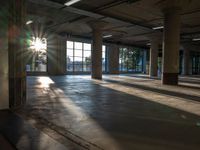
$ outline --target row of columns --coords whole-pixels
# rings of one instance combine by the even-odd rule
[[[162,59],[163,64],[162,83],[165,84],[176,85],[178,84],[179,62],[179,58],[180,36],[180,25],[181,21],[179,8],[177,7],[172,7],[174,8],[166,9],[164,11],[164,24],[163,45],[163,61]],[[101,64],[102,40],[102,29],[98,27],[96,22],[95,27],[93,23],[92,25],[93,33],[93,39],[92,60],[92,78],[98,79],[102,79]],[[159,45],[159,41],[156,36],[156,38],[151,38],[150,59],[150,76],[157,76],[158,67],[157,64],[158,53]],[[114,56],[110,58],[112,63],[114,61],[115,57],[116,56]],[[120,68],[116,66],[112,66],[111,62],[110,67],[111,68]],[[113,55],[115,54],[114,52]]]
[[[179,62],[179,58],[180,36],[180,21],[181,23],[180,14],[180,9],[177,7],[173,7],[164,10],[164,23],[163,46],[163,58],[162,62],[163,66],[162,81],[163,84],[178,85]],[[91,76],[95,79],[102,79],[102,35],[103,29],[107,23],[100,21],[93,22],[88,22],[92,29],[93,40],[92,45],[92,72]],[[48,65],[48,73],[53,75],[62,74],[65,72],[65,68],[62,67],[65,61],[61,59],[63,54],[61,48],[59,47],[60,43],[54,39],[58,38],[51,38],[55,40],[49,41],[53,46],[48,47],[49,54],[48,55],[49,60]],[[151,38],[150,59],[150,76],[157,76],[158,68],[157,63],[159,44],[158,38]],[[112,46],[109,51],[109,69],[111,74],[119,74],[119,48]],[[185,59],[184,62],[187,63],[188,59]],[[188,72],[186,68],[184,73]],[[183,54],[188,55],[187,52]]]
[[[179,62],[179,58],[180,36],[180,25],[181,21],[180,14],[180,9],[177,7],[172,7],[169,9],[164,9],[164,24],[163,45],[163,55],[162,66],[163,64],[162,83],[165,84],[176,85],[178,84]],[[96,23],[94,28],[94,24],[92,25],[93,33],[93,40],[92,61],[92,78],[99,79],[103,78],[102,77],[101,67],[102,37],[102,31],[99,27],[99,25],[96,29],[97,25]],[[158,68],[158,57],[159,41],[158,37],[154,37],[149,41],[151,41],[150,56],[150,76],[157,76]],[[112,51],[111,49],[110,53],[114,54],[113,55],[110,59],[112,63],[109,65],[111,70],[111,72],[119,66],[116,62],[114,63],[115,59],[117,55],[117,51]],[[186,64],[188,60],[186,58],[185,60]],[[189,55],[186,52],[185,55]]]
[[[163,48],[162,65],[163,72],[162,75],[162,82],[163,84],[176,85],[178,84],[179,64],[179,60],[180,40],[180,26],[181,22],[180,11],[179,7],[171,7],[173,8],[164,9],[164,22],[163,45],[162,50]],[[157,76],[158,68],[158,53],[160,42],[158,39],[158,35],[150,38],[151,45],[150,50],[150,77],[154,77]],[[183,70],[183,74],[187,75],[188,73],[189,75],[189,53],[188,49],[185,49],[183,55],[184,53]]]
[[[5,25],[0,25],[5,28],[1,31],[1,39],[0,52],[0,83],[1,81],[0,90],[0,98],[1,96],[0,108],[8,108],[9,106],[15,108],[24,104],[26,97],[26,76],[24,52],[25,50],[25,31],[24,33],[26,0],[18,0],[12,1],[11,0],[4,2],[0,2],[1,11],[5,10],[4,16],[0,16],[1,20],[4,20]],[[170,84],[174,85],[178,84],[179,58],[180,32],[180,12],[178,7],[171,7],[171,9],[164,9],[164,24],[163,47],[163,65],[162,84]],[[66,48],[65,41],[56,36],[52,36],[52,38],[49,38],[48,45],[48,65],[47,70],[50,75],[57,75],[65,73],[65,68],[66,64],[64,56],[66,56],[65,52]],[[90,27],[91,25],[93,35],[92,52],[92,78],[97,79],[102,79],[102,32],[106,24],[106,22],[90,22]],[[151,43],[150,64],[150,75],[153,76],[157,75],[157,63],[158,49],[159,45],[156,39],[152,39]],[[115,74],[119,74],[119,49],[113,46],[109,52],[109,67],[110,73]],[[188,62],[188,58],[183,61],[187,67]],[[187,50],[183,55],[188,56]],[[189,71],[185,68],[184,72],[186,73]],[[6,18],[2,18],[6,15],[7,14]]]

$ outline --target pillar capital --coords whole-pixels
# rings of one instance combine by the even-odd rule
[[[173,6],[169,7],[166,7],[162,9],[163,14],[167,15],[168,14],[179,14],[181,11],[181,7],[177,6]]]
[[[87,23],[93,30],[101,30],[105,28],[108,24],[108,23],[104,21],[94,20]]]
[[[157,32],[150,34],[146,37],[149,39],[150,43],[158,43],[158,44],[162,42],[162,33],[160,32]]]
[[[191,49],[191,44],[189,43],[181,43],[181,45],[184,51],[187,50]]]
[[[179,11],[183,10],[181,9],[187,6],[189,2],[189,0],[167,0],[159,2],[159,4],[157,4],[160,9],[161,7],[161,10],[164,14],[169,13],[181,12]]]

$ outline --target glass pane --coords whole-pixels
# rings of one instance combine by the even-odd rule
[[[67,71],[73,71],[73,57],[67,57]]]
[[[82,65],[82,57],[74,57],[74,63],[76,64],[80,64],[81,63]]]
[[[74,65],[74,71],[76,71],[81,72],[82,70],[82,64],[76,64],[78,65]]]
[[[104,51],[105,53],[106,47],[104,44],[102,47],[102,51]]]
[[[91,51],[84,51],[84,55],[85,59],[86,57],[91,58]]]
[[[91,62],[91,57],[84,57],[83,59],[83,63],[85,63],[90,64]]]
[[[73,50],[69,49],[67,49],[67,56],[73,56]]]
[[[104,73],[105,69],[105,64],[103,62],[102,66],[102,70]]]
[[[91,52],[91,44],[85,43],[83,44],[84,50],[90,50]]]
[[[75,49],[74,53],[75,51],[75,56],[80,57],[82,57],[82,50],[79,50]]]
[[[80,42],[75,42],[75,49],[82,49],[82,43]]]
[[[67,48],[72,48],[73,50],[73,42],[71,41],[67,41]]]
[[[30,41],[30,42],[27,53],[26,54],[26,63],[27,61],[26,67],[26,71],[46,72],[47,70],[47,40],[44,38],[32,37],[33,38],[29,39]]]
[[[105,53],[106,52],[102,51],[102,58],[105,58]]]
[[[83,71],[88,72],[92,71],[91,70],[91,64],[84,64],[83,67]]]

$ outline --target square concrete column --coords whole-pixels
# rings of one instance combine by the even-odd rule
[[[26,101],[26,79],[25,54],[27,49],[26,46],[26,36],[25,32],[26,14],[26,0],[15,0],[11,1],[8,1],[9,5],[9,15],[8,36],[8,46],[9,66],[9,104],[11,108],[17,108],[23,105]]]
[[[180,12],[178,7],[175,7],[170,9],[164,10],[164,30],[163,49],[163,69],[162,82],[163,84],[176,85],[178,84],[179,63],[179,56],[180,38],[180,26],[181,20],[179,12]]]
[[[47,70],[49,75],[62,75],[66,74],[66,40],[63,39],[59,36],[54,34],[49,33],[48,37],[47,38],[47,55],[48,59],[47,64]]]
[[[147,49],[143,50],[143,65],[142,63],[143,73],[146,74],[147,73],[146,69],[147,61],[147,50],[145,50]]]
[[[150,42],[151,42],[150,51],[150,67],[149,65],[150,69],[149,67],[150,73],[150,77],[154,77],[157,76],[158,66],[158,53],[159,45],[159,41],[155,39],[151,39]]]
[[[9,63],[8,56],[8,11],[7,9],[9,5],[5,2],[0,2],[0,8],[1,12],[4,12],[4,15],[0,14],[0,21],[1,19],[0,26],[1,30],[0,31],[0,67],[0,110],[3,109],[8,109],[9,107],[9,82],[8,61]]]
[[[92,78],[97,79],[102,79],[102,46],[103,42],[102,35],[103,29],[107,23],[106,22],[98,21],[93,21],[88,23],[92,29],[92,35],[93,33],[92,38],[93,39],[92,46],[92,56],[91,54],[92,62]]]
[[[188,49],[184,49],[183,54],[183,70],[182,74],[185,75],[189,75],[190,69],[190,53]]]
[[[119,74],[119,46],[115,45],[110,45],[108,49],[108,57],[109,71],[110,74]]]

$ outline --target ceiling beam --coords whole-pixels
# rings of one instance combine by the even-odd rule
[[[119,22],[127,24],[136,25],[139,27],[149,29],[147,30],[152,30],[152,27],[144,25],[141,23],[135,21],[131,21],[128,19],[123,18],[116,16],[110,15],[103,13],[97,13],[76,8],[72,7],[64,7],[63,9],[63,5],[58,3],[47,0],[29,0],[30,2],[42,5],[47,5],[45,6],[53,7],[58,9],[62,8],[63,11],[65,11],[77,14],[83,16],[91,17],[92,18],[102,20],[106,20],[111,22],[109,23],[114,23],[111,21],[115,21],[114,20]],[[61,23],[60,24],[60,25],[63,24],[67,23],[69,21],[65,21]]]

